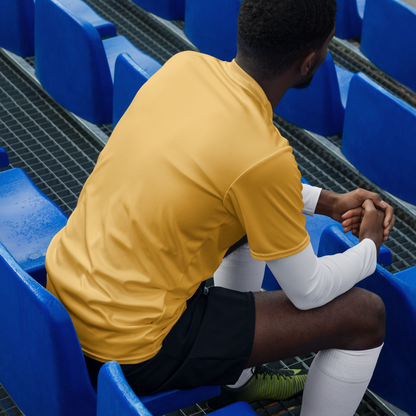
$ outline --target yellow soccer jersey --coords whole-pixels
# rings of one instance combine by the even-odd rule
[[[260,260],[269,260],[296,254],[309,244],[303,213],[300,176],[291,148],[272,123],[272,107],[261,87],[234,62],[224,62],[196,52],[183,52],[170,59],[140,90],[127,111],[117,125],[80,195],[78,203],[66,226],[53,239],[47,253],[48,288],[66,307],[72,319],[85,355],[100,361],[116,360],[123,364],[137,363],[152,358],[161,347],[162,341],[186,308],[186,302],[194,293],[202,281],[210,277],[220,264],[227,249],[247,233],[253,256]]]

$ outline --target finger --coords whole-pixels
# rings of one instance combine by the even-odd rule
[[[356,225],[359,226],[360,222],[361,224],[362,217],[360,214],[359,216],[355,216],[350,218],[346,220],[341,223],[342,226],[345,227]]]
[[[359,233],[360,226],[359,225],[359,224],[354,225],[356,226],[352,226],[344,227],[342,232],[347,233],[351,231],[355,236],[355,233]]]
[[[363,209],[367,211],[371,211],[376,209],[375,205],[374,204],[372,199],[367,199],[363,202],[362,207]]]
[[[353,217],[361,217],[362,213],[362,207],[359,207],[349,210],[342,215],[342,219],[346,220],[347,219]]]
[[[384,226],[385,227],[387,228],[388,226],[391,231],[395,221],[394,212],[393,208],[389,205],[387,205],[387,207],[385,211]],[[393,224],[392,222],[393,220]]]

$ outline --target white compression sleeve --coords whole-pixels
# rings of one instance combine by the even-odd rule
[[[220,266],[214,274],[214,281],[215,285],[238,291],[250,291],[255,292],[260,291],[263,279],[265,267],[265,262],[255,260],[251,255],[249,245],[246,244],[225,258],[223,260]],[[322,189],[305,184],[303,184],[302,195],[304,206],[302,212],[306,215],[313,216]]]
[[[360,351],[337,350],[335,349],[320,351],[313,361],[307,377],[302,403],[301,416],[350,416],[354,414],[365,392],[371,378],[379,356],[382,346],[373,349]]]
[[[304,207],[302,211],[302,213],[309,216],[313,216],[315,212],[316,206],[320,196],[322,189],[317,187],[314,187],[310,185],[306,184],[302,184],[303,186],[302,193],[302,197],[304,205]]]
[[[376,247],[372,239],[365,239],[359,244],[343,253],[317,258],[310,244],[301,252],[286,258],[267,261],[267,264],[285,293],[296,307],[303,310],[319,307],[327,303],[350,289],[358,282],[374,272],[376,265]]]
[[[219,286],[238,291],[247,291],[257,292],[261,290],[265,269],[265,262],[256,260],[251,255],[249,246],[247,243],[224,258],[220,266],[214,274],[214,282],[215,286]]]

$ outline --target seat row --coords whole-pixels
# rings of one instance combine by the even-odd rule
[[[33,183],[21,169],[14,168],[0,172],[0,317],[0,333],[5,334],[0,345],[0,382],[26,415],[93,415],[100,406],[100,380],[98,384],[98,396],[89,379],[81,348],[69,315],[59,301],[44,288],[46,276],[44,261],[44,255],[50,240],[57,231],[65,225],[67,217]],[[416,410],[411,393],[416,390],[416,381],[412,376],[415,370],[413,355],[416,348],[416,266],[393,275],[383,268],[391,263],[391,252],[382,246],[375,274],[360,284],[380,295],[384,301],[388,311],[387,334],[384,348],[371,385],[374,391],[397,406],[414,414]],[[108,363],[101,371],[100,378],[105,392],[101,395],[103,402],[99,415],[120,414],[115,411],[111,413],[109,409],[130,407],[133,415],[156,416],[176,410],[219,394],[218,387],[204,387],[188,391],[172,391],[138,399],[124,380],[116,363]],[[350,234],[344,235],[338,224],[328,217],[316,215],[307,219],[306,226],[315,252],[318,256],[340,252],[356,244],[358,240]],[[281,289],[267,268],[262,286],[267,290]],[[0,148],[0,168],[8,165],[7,153]],[[396,378],[395,383],[391,383],[392,373]],[[17,176],[16,182],[9,179]],[[246,412],[250,413],[251,409],[245,407]]]
[[[98,15],[82,0],[37,0],[35,8],[35,58],[36,74],[46,91],[60,104],[77,115],[93,123],[104,124],[111,122],[115,126],[144,82],[161,67],[159,63],[139,50],[123,36],[117,36],[115,26]],[[329,52],[326,60],[317,72],[309,88],[302,90],[291,89],[285,95],[275,110],[278,115],[303,128],[324,136],[342,135],[342,150],[351,163],[364,175],[381,188],[410,203],[416,204],[416,186],[412,180],[412,157],[416,149],[412,136],[416,130],[416,110],[380,87],[362,74],[356,75],[336,65]],[[199,12],[205,7],[203,15],[205,19],[217,6],[211,2],[197,2]],[[221,0],[224,14],[238,14],[237,0],[232,11],[227,9]],[[152,3],[153,7],[168,7],[170,1]],[[388,168],[380,161],[388,160]],[[367,8],[371,6],[371,0],[367,0]],[[212,23],[219,21],[211,16]]]
[[[127,107],[118,107],[119,100],[113,97],[114,86],[117,78],[122,80],[122,75],[117,75],[116,60],[122,53],[136,70],[135,79],[139,81],[140,86],[161,67],[160,63],[138,49],[125,36],[118,36],[115,25],[99,16],[91,7],[81,0],[0,0],[0,46],[23,56],[35,54],[35,71],[39,81],[52,98],[68,110],[94,124],[106,124],[119,119]],[[119,96],[128,90],[130,101],[133,97],[127,85],[122,85]],[[18,36],[20,32],[26,33],[26,39]]]
[[[416,92],[416,81],[413,71],[416,61],[414,46],[416,39],[416,9],[410,6],[401,0],[337,0],[336,31],[336,36],[345,39],[361,36],[361,51],[372,63],[404,85]],[[170,20],[185,19],[185,33],[188,37],[200,51],[217,57],[224,60],[230,60],[235,57],[237,49],[236,45],[238,12],[242,0],[212,0],[208,2],[197,0],[132,0],[139,6],[153,13]]]

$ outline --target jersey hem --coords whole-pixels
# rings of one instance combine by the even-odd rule
[[[252,257],[256,259],[256,260],[269,261],[287,257],[297,254],[306,248],[310,242],[310,238],[309,233],[306,238],[297,246],[296,247],[289,250],[281,251],[267,254],[263,254],[257,253],[253,251],[250,249]]]

